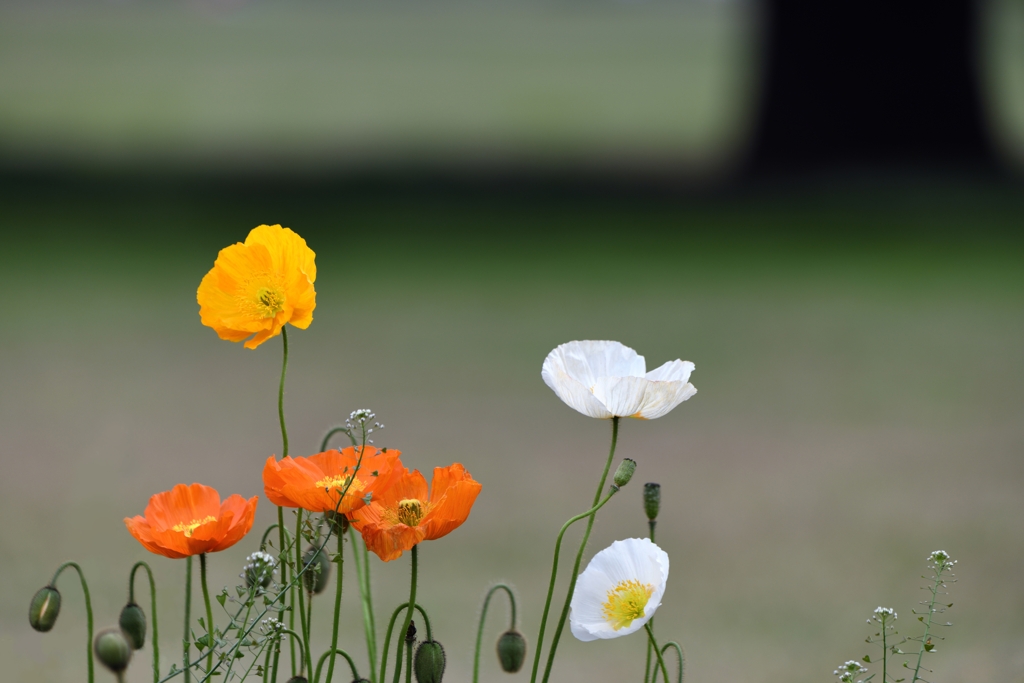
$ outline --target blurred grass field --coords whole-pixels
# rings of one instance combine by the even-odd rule
[[[1024,381],[1024,274],[1021,243],[1006,238],[1024,214],[1014,192],[923,184],[892,193],[848,190],[787,199],[751,195],[682,203],[351,194],[315,197],[166,187],[144,193],[7,189],[2,194],[10,240],[0,255],[6,321],[0,343],[0,515],[0,658],[10,680],[82,680],[83,619],[80,594],[69,576],[61,579],[65,608],[53,633],[38,635],[26,624],[24,607],[62,559],[78,559],[91,579],[98,626],[115,622],[131,561],[152,558],[159,582],[162,653],[168,666],[178,651],[183,563],[147,556],[120,521],[143,510],[149,495],[179,482],[204,481],[224,493],[260,494],[260,463],[280,448],[275,406],[280,340],[250,351],[219,339],[199,322],[194,290],[219,250],[262,221],[283,221],[304,235],[318,255],[318,305],[311,328],[293,333],[286,405],[294,454],[313,453],[324,430],[358,407],[372,407],[387,426],[377,443],[398,448],[413,468],[463,462],[484,487],[469,522],[448,538],[423,546],[421,591],[451,660],[446,680],[468,680],[477,609],[491,581],[510,580],[521,595],[522,629],[533,647],[556,529],[589,502],[606,452],[609,424],[585,418],[560,403],[539,378],[542,359],[557,343],[578,338],[616,338],[638,349],[653,365],[679,357],[695,361],[697,396],[661,420],[623,424],[619,454],[639,461],[638,477],[600,514],[587,557],[616,539],[645,534],[640,492],[643,481],[661,481],[665,497],[658,540],[672,558],[672,574],[656,628],[687,647],[689,682],[822,681],[839,662],[867,655],[865,619],[878,604],[896,607],[902,631],[911,635],[926,554],[941,547],[960,560],[948,639],[928,661],[938,681],[981,683],[1023,680],[1024,430],[1019,389]],[[556,681],[613,681],[639,677],[644,643],[639,637],[587,645],[563,640]],[[404,599],[408,565],[374,563],[375,597],[381,613]],[[254,538],[211,558],[212,584],[232,586]],[[363,662],[356,602],[348,591],[342,641]],[[319,650],[327,646],[329,608],[324,600],[315,607]],[[133,683],[149,680],[147,649],[128,672]],[[485,643],[485,680],[503,680]],[[504,608],[496,609],[486,643],[504,629]],[[261,530],[275,515],[264,499],[257,518]]]

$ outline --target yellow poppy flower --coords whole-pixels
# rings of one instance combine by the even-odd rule
[[[245,340],[245,347],[253,349],[270,337],[278,335],[286,322],[304,330],[312,321],[312,313],[315,307],[315,290],[313,285],[316,275],[315,254],[298,234],[279,225],[260,225],[251,231],[244,242],[228,246],[220,251],[213,267],[202,280],[197,292],[202,324],[214,329],[220,338],[236,342]]]

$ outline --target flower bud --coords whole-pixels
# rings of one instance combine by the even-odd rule
[[[327,586],[331,569],[329,560],[326,553],[314,547],[309,547],[302,558],[303,567],[309,565],[303,574],[303,583],[308,593],[320,594]]]
[[[660,484],[656,483],[645,483],[643,493],[644,508],[649,521],[655,521],[659,513],[661,497]]]
[[[30,604],[29,619],[31,627],[40,632],[47,632],[53,628],[59,614],[61,603],[61,595],[54,585],[47,585],[35,593]]]
[[[94,639],[94,653],[101,663],[114,673],[120,673],[126,669],[131,659],[132,649],[127,638],[120,629],[112,628],[100,632]]]
[[[636,469],[636,463],[633,459],[626,458],[621,462],[613,476],[614,484],[619,487],[625,486],[631,479]]]
[[[428,640],[420,644],[415,654],[414,663],[414,673],[418,683],[441,683],[446,663],[445,651],[439,642]]]
[[[241,577],[245,579],[247,588],[261,587],[266,589],[273,579],[273,575],[276,570],[277,561],[273,556],[268,553],[261,551],[257,551],[248,556]]]
[[[136,604],[132,602],[125,605],[120,614],[119,623],[121,629],[127,638],[133,649],[138,650],[144,647],[147,628],[147,624],[145,615],[142,609]]]
[[[308,681],[304,676],[296,675],[289,679],[288,679],[287,683],[308,683]]]
[[[506,632],[499,638],[497,645],[497,651],[500,664],[503,671],[510,673],[515,673],[520,670],[524,662],[526,654],[526,642],[524,637],[517,631],[513,629]]]

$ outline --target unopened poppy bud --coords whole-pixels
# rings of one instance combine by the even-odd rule
[[[524,637],[517,631],[513,629],[506,632],[499,638],[497,645],[497,651],[500,664],[503,671],[510,673],[515,673],[520,670],[524,662],[526,654],[526,642]]]
[[[441,683],[446,663],[445,651],[439,642],[428,640],[420,644],[415,654],[414,665],[415,676],[418,683]]]
[[[138,650],[144,647],[147,628],[147,624],[145,615],[142,609],[136,603],[128,603],[122,610],[119,619],[119,626],[126,636],[133,649]]]
[[[289,679],[288,679],[287,683],[308,683],[308,681],[304,676],[296,675]]]
[[[304,554],[302,559],[303,567],[308,566],[303,574],[303,582],[308,593],[320,594],[327,586],[330,575],[330,562],[325,552],[311,546]]]
[[[53,628],[59,614],[61,603],[61,595],[55,586],[47,585],[35,593],[30,604],[29,619],[31,627],[40,632],[47,632]]]
[[[643,493],[644,508],[649,521],[655,521],[659,513],[661,497],[660,488],[660,484],[656,483],[645,483]]]
[[[352,681],[352,683],[372,683],[367,679],[363,678],[359,678]]]
[[[619,487],[625,486],[631,479],[636,469],[636,463],[633,459],[626,458],[621,462],[613,476],[614,484]]]
[[[120,673],[126,669],[131,659],[132,649],[127,638],[120,629],[108,629],[98,633],[94,640],[94,652],[97,658],[113,673]]]
[[[261,587],[266,589],[273,579],[273,575],[276,570],[277,560],[267,552],[257,551],[246,557],[246,564],[241,575],[245,579],[247,588]]]
[[[325,511],[324,516],[325,520],[336,535],[344,535],[348,530],[350,523],[346,515],[332,511]]]

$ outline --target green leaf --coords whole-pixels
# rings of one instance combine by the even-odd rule
[[[216,596],[217,601],[219,602],[222,607],[225,605],[225,602],[228,596],[226,592],[225,592]]]
[[[871,660],[869,655],[865,655],[862,659],[863,661],[867,663],[871,663]]]

